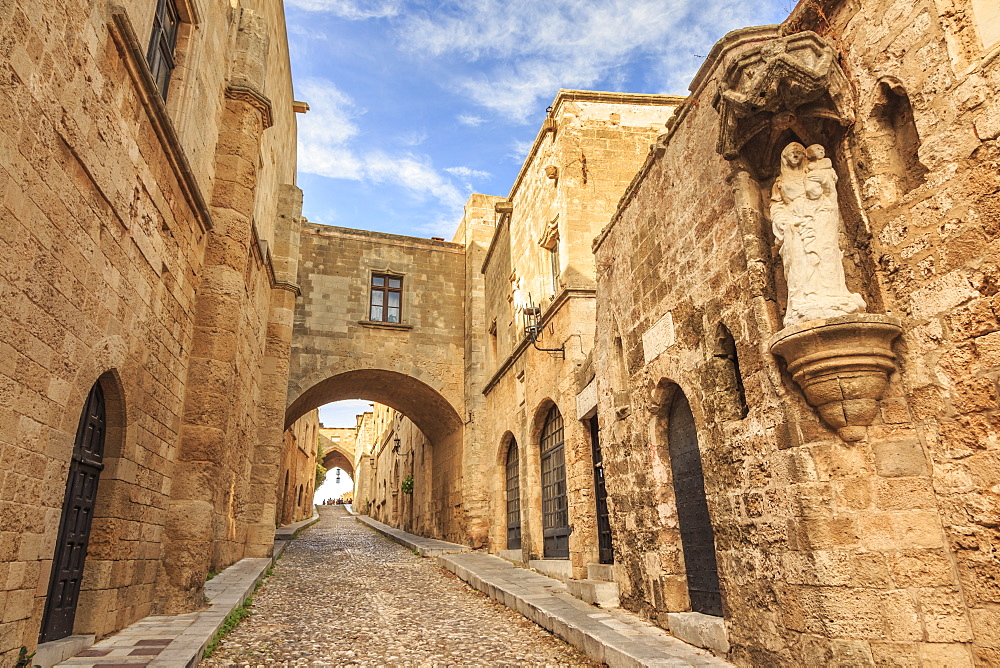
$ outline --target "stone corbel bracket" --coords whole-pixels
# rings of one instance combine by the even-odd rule
[[[815,408],[824,422],[835,430],[842,439],[849,442],[861,440],[866,434],[866,428],[874,422],[879,410],[879,403],[888,384],[888,376],[897,370],[891,344],[903,331],[899,320],[890,316],[877,314],[853,314],[834,318],[806,321],[779,331],[769,342],[770,352],[783,358],[793,379],[802,391],[809,405]]]
[[[854,94],[839,64],[836,51],[815,32],[805,31],[788,36],[768,40],[749,50],[738,53],[726,66],[720,82],[720,93],[714,104],[720,114],[720,132],[716,150],[728,160],[741,159],[757,180],[765,180],[776,175],[780,150],[789,142],[797,140],[806,145],[831,142],[831,126],[848,126],[854,122]]]
[[[231,83],[225,90],[225,98],[245,102],[259,111],[262,124],[262,129],[266,130],[273,125],[272,105],[269,99],[251,86],[238,83]]]

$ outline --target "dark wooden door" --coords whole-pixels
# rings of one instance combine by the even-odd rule
[[[676,503],[689,592],[693,611],[722,617],[721,597],[717,568],[713,528],[708,512],[700,454],[694,420],[688,401],[682,392],[678,389],[670,410],[668,429],[669,452]]]
[[[603,465],[603,460],[599,436],[599,429],[598,420],[596,416],[589,420],[593,457],[597,524],[598,534],[599,562],[603,564],[610,564],[614,563],[612,536],[607,501],[607,495]]]
[[[67,483],[40,637],[41,643],[69,636],[72,632],[83,572],[102,462],[105,431],[105,411],[103,393],[99,384],[95,384],[90,393],[78,427]]]
[[[519,484],[519,461],[516,441],[512,439],[508,447],[506,458],[506,511],[507,533],[507,550],[521,549],[521,526]]]
[[[568,506],[566,490],[566,477],[563,420],[557,407],[553,406],[546,417],[543,427],[541,442],[542,497],[543,525],[543,557],[550,559],[569,559],[568,537],[571,531],[568,520]]]

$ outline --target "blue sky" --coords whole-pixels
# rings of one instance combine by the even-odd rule
[[[312,222],[423,237],[438,236],[450,239],[460,218],[462,205],[472,191],[505,196],[559,87],[647,93],[686,94],[689,81],[714,43],[731,29],[783,21],[793,6],[792,0],[480,0],[423,1],[387,0],[285,0],[296,98],[310,103],[311,112],[299,118],[299,185],[304,191],[304,214]]]
[[[686,94],[688,84],[714,43],[733,28],[781,22],[795,5],[792,0],[470,0],[408,2],[403,0],[285,0],[296,99],[310,103],[311,112],[299,116],[298,183],[304,192],[304,214],[312,222],[422,237],[439,236],[451,240],[470,192],[506,196],[557,91],[566,88],[645,93]],[[355,415],[369,408],[365,400],[324,405],[320,414],[325,426],[353,426]]]

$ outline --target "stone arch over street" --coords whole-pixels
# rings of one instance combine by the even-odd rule
[[[348,448],[339,443],[333,441],[320,433],[319,439],[323,450],[323,458],[320,463],[327,471],[331,471],[336,468],[340,468],[353,480],[355,476],[354,460],[356,455],[354,447]]]
[[[445,397],[431,385],[415,377],[388,369],[369,368],[344,371],[330,376],[313,384],[293,398],[291,392],[285,420],[286,428],[310,410],[325,404],[348,399],[365,399],[392,407],[409,417],[432,442],[443,439],[462,426],[462,420],[458,412]]]
[[[465,302],[467,265],[465,244],[304,223],[301,229],[298,277],[302,298],[296,301],[285,418],[286,428],[315,407],[345,399],[363,399],[387,406],[406,416],[426,438],[428,449],[414,465],[415,490],[413,500],[432,534],[461,542],[469,541],[465,519],[472,482],[463,475],[466,412],[464,378],[466,343]],[[385,294],[391,277],[394,295]],[[390,296],[398,306],[389,313]],[[355,464],[365,458],[359,452]]]

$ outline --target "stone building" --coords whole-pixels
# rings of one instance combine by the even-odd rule
[[[298,420],[284,434],[284,446],[279,478],[281,485],[277,499],[276,524],[287,525],[310,517],[313,512],[313,499],[315,488],[318,449],[322,443],[318,410],[314,409]]]
[[[282,3],[255,0],[92,3],[76,0],[41,2],[6,2],[0,34],[0,379],[0,665],[12,665],[20,649],[75,633],[107,634],[151,613],[187,611],[201,605],[205,575],[244,557],[269,555],[273,538],[298,250],[301,195],[295,184],[295,117]]]
[[[453,476],[463,476],[463,512],[444,519],[427,535],[452,536],[566,579],[581,597],[594,592],[594,576],[615,580],[620,604],[741,665],[873,665],[964,666],[1000,664],[998,449],[998,242],[1000,29],[995,3],[972,1],[819,0],[800,4],[785,23],[729,33],[708,55],[685,100],[561,91],[507,200],[473,197],[457,237],[466,253],[464,393],[448,399],[464,421],[460,458],[448,455]],[[425,447],[419,430],[391,412],[375,440],[367,498],[379,519],[424,534],[418,518],[437,509],[393,501],[402,476],[414,475],[414,497],[435,480],[410,456]],[[490,240],[485,250],[466,237],[470,213]],[[607,528],[598,525],[600,482],[607,488]],[[419,426],[421,413],[395,406]]]
[[[600,446],[591,439],[596,401],[578,406],[577,396],[594,375],[586,378],[595,332],[595,266],[590,242],[612,214],[621,194],[682,98],[560,90],[506,200],[496,203],[497,226],[480,266],[484,287],[485,366],[468,378],[466,401],[480,403],[476,418],[484,460],[483,478],[491,497],[489,546],[495,550],[506,550],[515,561],[539,560],[535,567],[585,580],[588,564],[599,564],[598,509],[592,451]],[[608,526],[604,526],[605,544],[610,540]],[[537,334],[525,337],[526,326]]]
[[[718,43],[691,84],[691,95],[655,145],[594,246],[598,270],[596,373],[612,527],[631,538],[616,549],[615,569],[623,603],[681,635],[699,633],[741,665],[995,665],[1000,663],[998,452],[997,354],[1000,217],[998,27],[995,8],[973,2],[826,2],[801,4],[783,25],[735,31]]]

